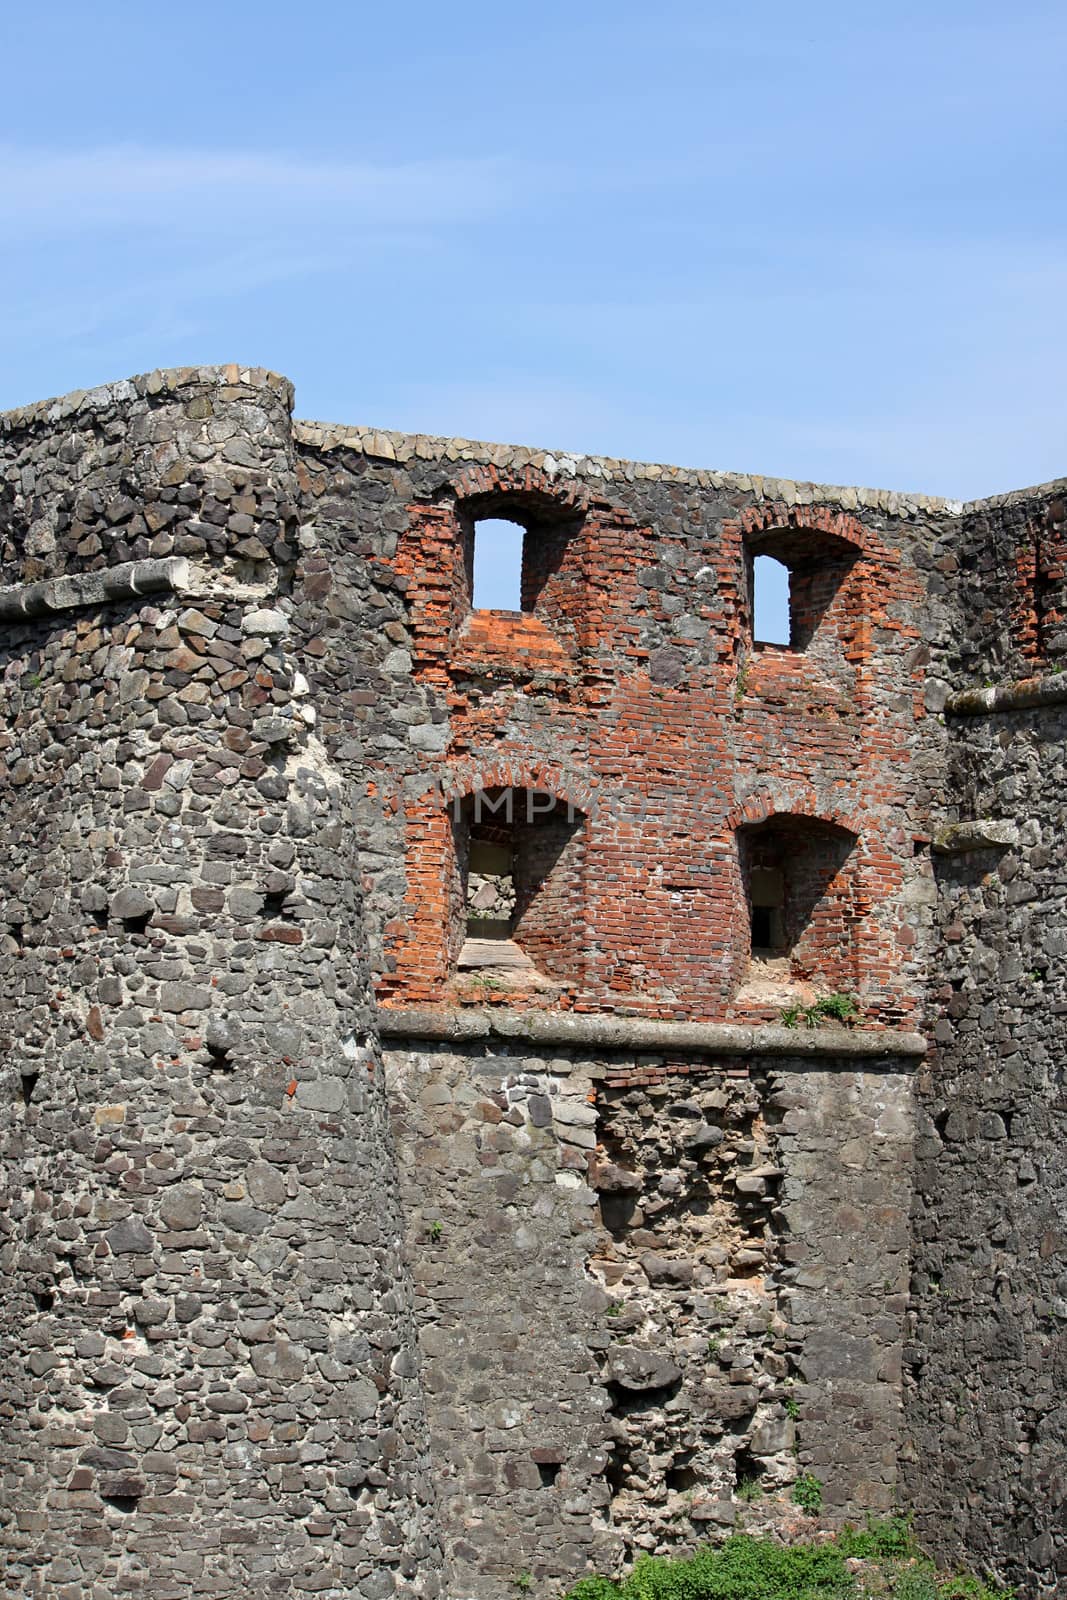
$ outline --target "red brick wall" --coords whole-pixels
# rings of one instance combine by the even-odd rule
[[[915,1008],[900,961],[910,936],[898,897],[912,849],[907,809],[907,744],[918,709],[921,671],[913,665],[917,579],[886,534],[835,508],[741,503],[730,516],[704,519],[701,548],[694,550],[693,515],[643,524],[628,507],[528,469],[518,476],[480,465],[460,472],[428,503],[413,501],[389,571],[407,595],[414,681],[447,724],[446,745],[421,759],[422,796],[409,776],[404,804],[407,889],[403,910],[387,928],[389,962],[379,991],[384,1004],[454,1001],[457,855],[447,815],[450,797],[508,781],[575,800],[584,813],[579,869],[559,875],[527,923],[538,964],[566,986],[551,1004],[664,1016],[773,1016],[738,998],[749,960],[749,915],[736,829],[779,813],[846,826],[857,839],[839,873],[820,858],[805,889],[811,912],[795,941],[796,970],[824,989],[860,990],[867,1021],[898,1022]],[[526,615],[470,611],[465,574],[472,522],[484,515],[508,516],[527,525]],[[793,561],[796,607],[808,616],[806,649],[752,648],[750,605],[751,559],[761,550]],[[500,997],[511,1003],[539,1003],[530,995]]]

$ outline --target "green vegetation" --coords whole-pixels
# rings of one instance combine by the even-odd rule
[[[466,982],[468,989],[485,994],[507,993],[508,986],[504,981],[488,974],[480,973],[467,977]]]
[[[772,1540],[738,1532],[717,1547],[707,1547],[684,1559],[640,1557],[627,1577],[615,1581],[599,1577],[582,1579],[569,1593],[566,1600],[864,1600],[867,1596],[887,1600],[1011,1600],[1011,1592],[991,1589],[975,1578],[939,1574],[917,1545],[906,1517],[871,1520],[863,1531],[847,1527],[832,1540],[784,1546]]]
[[[810,1515],[816,1514],[822,1507],[822,1484],[820,1479],[810,1473],[804,1473],[798,1477],[793,1487],[792,1494],[793,1503]]]
[[[832,1544],[796,1546],[788,1549],[769,1540],[736,1533],[717,1549],[708,1548],[685,1560],[640,1557],[628,1577],[618,1584],[602,1579],[584,1579],[571,1591],[568,1600],[820,1600],[824,1596],[845,1596],[855,1593],[843,1554]]]
[[[812,1030],[825,1022],[849,1022],[859,1015],[859,1007],[855,998],[843,993],[834,993],[819,998],[806,1008],[798,1004],[789,1006],[781,1011],[779,1020],[784,1027],[794,1028],[802,1024]]]
[[[908,1559],[920,1557],[921,1552],[913,1534],[910,1516],[898,1515],[879,1519],[870,1518],[863,1530],[857,1530],[847,1523],[835,1540],[846,1556],[861,1559]]]

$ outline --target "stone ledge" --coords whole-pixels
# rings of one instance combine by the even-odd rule
[[[997,685],[963,690],[950,695],[944,705],[945,713],[956,716],[981,715],[1067,703],[1067,672],[1061,674],[1038,676]]]
[[[792,1029],[777,1025],[743,1025],[673,1021],[565,1012],[490,1010],[476,1008],[453,1011],[432,1007],[378,1008],[378,1026],[383,1039],[409,1038],[445,1042],[496,1038],[540,1044],[588,1046],[607,1049],[652,1050],[669,1049],[713,1055],[767,1055],[877,1059],[925,1056],[928,1043],[919,1033],[894,1030]]]
[[[947,855],[971,852],[977,850],[1011,848],[1019,843],[1019,829],[1016,823],[1010,820],[978,819],[959,822],[949,825],[938,831],[933,840],[932,847],[936,854]]]
[[[168,557],[126,563],[88,572],[68,575],[0,589],[0,622],[10,622],[108,603],[162,591],[184,591],[190,587],[190,566],[186,557]]]

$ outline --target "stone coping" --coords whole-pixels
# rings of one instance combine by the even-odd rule
[[[945,713],[956,716],[981,715],[1067,703],[1067,672],[1059,674],[1032,677],[994,686],[986,686],[959,691],[949,696],[944,707]]]
[[[234,387],[242,389],[264,389],[273,391],[292,408],[293,386],[287,378],[268,369],[231,363],[214,365],[162,369],[31,403],[0,412],[0,435],[20,433],[42,424],[51,425],[82,413],[93,414],[142,398],[207,388]]]
[[[87,572],[76,573],[0,589],[0,623],[18,621],[165,591],[185,591],[190,585],[190,566],[186,557],[166,557],[124,563]]]
[[[295,442],[321,451],[346,450],[376,459],[403,464],[413,460],[471,462],[519,470],[531,466],[551,477],[572,477],[603,482],[663,481],[751,494],[755,499],[794,505],[835,504],[854,512],[868,507],[901,517],[922,515],[957,516],[965,509],[963,502],[942,497],[872,488],[819,484],[754,474],[644,462],[449,437],[405,433],[367,427],[295,419],[293,426]]]
[[[928,1045],[922,1034],[899,1030],[793,1029],[777,1025],[746,1025],[672,1021],[601,1014],[476,1008],[455,1011],[429,1006],[401,1008],[378,1007],[378,1024],[382,1038],[457,1042],[495,1038],[538,1045],[585,1046],[601,1049],[666,1050],[715,1055],[762,1055],[878,1059],[924,1056]]]
[[[292,429],[295,442],[323,450],[346,449],[383,460],[401,462],[413,459],[467,461],[518,468],[533,464],[549,474],[607,481],[663,480],[750,493],[759,499],[795,504],[834,503],[849,511],[872,507],[896,516],[932,515],[957,516],[966,508],[963,502],[945,497],[872,488],[815,484],[776,477],[639,462],[567,452],[323,422],[295,420]],[[39,425],[51,425],[82,413],[104,411],[128,401],[191,389],[225,386],[273,390],[292,408],[292,382],[269,369],[233,363],[158,370],[0,412],[0,435],[13,435]],[[990,502],[975,501],[970,505],[1001,504],[1013,496],[1001,496]]]
[[[1067,478],[966,502],[946,497],[857,486],[828,485],[715,469],[700,469],[512,445],[310,420],[293,420],[293,436],[296,443],[322,450],[346,449],[373,458],[402,463],[412,459],[466,461],[516,468],[533,465],[548,474],[599,480],[680,482],[706,488],[725,488],[751,494],[757,499],[800,505],[830,502],[852,511],[873,507],[894,516],[953,516],[990,507],[998,507],[1065,491]],[[226,387],[272,390],[292,409],[293,387],[289,379],[267,368],[232,363],[158,370],[0,412],[0,436],[16,434],[42,424],[51,425],[82,413],[101,412],[126,402],[193,389]]]

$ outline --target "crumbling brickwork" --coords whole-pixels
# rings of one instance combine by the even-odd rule
[[[559,1591],[584,1570],[748,1525],[795,1526],[789,1487],[802,1469],[822,1478],[831,1519],[911,1499],[942,1553],[977,1557],[1047,1600],[1063,1571],[1059,1104],[1064,573],[1062,485],[973,505],[291,421],[288,383],[258,369],[211,368],[154,374],[0,417],[0,962],[4,999],[2,1468],[7,1592],[30,1597],[447,1594],[451,1600],[501,1600],[526,1570]],[[491,516],[524,527],[520,612],[472,611],[473,546]],[[789,569],[789,645],[754,639],[754,563],[769,554]],[[822,999],[849,1025],[806,1028]]]

